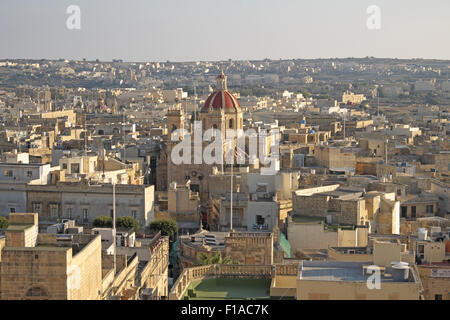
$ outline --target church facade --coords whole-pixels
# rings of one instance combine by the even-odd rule
[[[157,190],[167,190],[171,184],[183,185],[188,184],[192,191],[198,192],[202,203],[204,204],[208,201],[209,193],[208,177],[213,173],[214,167],[218,170],[223,170],[223,166],[218,163],[205,163],[203,157],[198,161],[200,154],[212,141],[203,141],[199,144],[194,144],[194,131],[201,128],[202,136],[208,129],[218,129],[217,134],[222,135],[222,143],[225,144],[226,137],[225,136],[227,130],[243,130],[243,113],[236,98],[228,91],[227,84],[227,78],[222,72],[216,79],[217,84],[215,89],[206,100],[200,111],[200,119],[188,128],[185,127],[186,119],[186,115],[181,107],[175,106],[169,109],[167,116],[167,123],[168,133],[163,150],[158,165],[158,169]],[[191,161],[187,163],[175,164],[171,156],[173,149],[186,138],[191,138]],[[223,157],[226,157],[225,152],[226,148],[224,144],[223,149]],[[194,159],[197,153],[197,160]],[[184,130],[184,134],[179,132]]]

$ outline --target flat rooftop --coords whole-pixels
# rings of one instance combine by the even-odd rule
[[[187,289],[184,298],[188,297],[189,300],[215,300],[234,299],[238,300],[253,299],[270,299],[270,291],[271,279],[230,279],[218,278],[216,279],[208,279],[192,282]],[[195,297],[189,296],[189,290],[193,290]]]
[[[14,163],[4,162],[0,162],[0,166],[14,166],[21,167],[19,166],[26,167],[35,167],[50,166],[50,164],[34,163]]]
[[[372,265],[372,262],[353,262],[331,261],[304,261],[300,264],[299,271],[299,279],[302,280],[325,281],[344,282],[366,282],[370,274],[365,274],[362,268]],[[389,275],[385,276],[382,271],[380,282],[400,282],[395,280]],[[410,276],[407,282],[414,282],[410,271]]]
[[[337,190],[331,191],[327,191],[314,194],[314,195],[318,195],[329,196],[333,198],[352,199],[357,199],[361,197],[362,193],[361,191],[347,190],[343,190],[339,189]]]
[[[23,231],[25,230],[33,227],[33,224],[23,224],[13,223],[15,224],[10,224],[6,230],[9,231],[16,232],[14,231],[20,232],[18,231]]]
[[[294,214],[292,217],[293,222],[297,223],[308,224],[319,224],[325,222],[325,218],[316,216],[310,216]]]

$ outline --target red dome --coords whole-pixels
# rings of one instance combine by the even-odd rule
[[[213,92],[206,100],[204,105],[201,110],[201,112],[208,112],[211,108],[216,109],[225,109],[226,112],[232,112],[239,111],[240,107],[238,102],[236,98],[230,93],[226,90],[219,90]]]

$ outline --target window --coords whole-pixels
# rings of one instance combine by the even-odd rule
[[[237,210],[233,209],[233,226],[236,227],[241,227],[241,221],[239,213]],[[229,207],[228,210],[227,212],[229,212]]]
[[[51,204],[50,207],[50,213],[52,218],[57,218],[58,216],[58,205],[56,204]]]
[[[403,218],[407,218],[407,207],[405,206],[401,206],[401,217]]]
[[[233,119],[230,119],[229,122],[229,128],[233,128]]]
[[[33,203],[32,210],[33,208],[33,213],[37,213],[40,214],[41,208],[41,203]]]
[[[412,206],[411,209],[411,216],[412,218],[416,218],[416,206]]]
[[[194,192],[199,192],[199,184],[190,184],[190,190]]]
[[[33,176],[33,175],[32,171],[27,171],[27,176],[28,178],[32,178]]]
[[[49,297],[48,293],[43,289],[39,287],[33,287],[26,292],[25,299],[43,299],[47,300]]]
[[[433,213],[434,210],[434,206],[432,205],[427,205],[426,208],[426,213]]]
[[[12,170],[4,170],[4,176],[8,177],[12,177],[13,175],[13,174]]]
[[[419,245],[418,248],[418,253],[422,253],[423,255],[424,251],[424,245]]]
[[[401,196],[402,192],[402,190],[401,189],[397,189],[397,196]]]
[[[435,296],[435,300],[442,300],[442,295],[440,294],[436,294]]]
[[[15,212],[15,207],[11,207],[10,209],[10,213],[15,213],[16,211]]]
[[[69,207],[67,209],[67,215],[69,219],[72,219],[72,209],[73,208]]]
[[[62,166],[63,170],[66,170],[67,168],[67,163],[63,163]]]
[[[83,208],[82,210],[83,220],[86,221],[89,219],[88,210],[87,208]]]
[[[131,210],[131,216],[135,219],[137,219],[137,210]]]
[[[80,173],[80,165],[78,163],[75,163],[71,164],[71,173]]]
[[[265,219],[260,215],[256,215],[256,224],[259,225],[264,225]]]

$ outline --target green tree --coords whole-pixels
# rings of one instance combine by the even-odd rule
[[[304,89],[301,89],[300,92],[301,94],[302,92],[303,96],[307,99],[311,97],[311,93]]]
[[[95,227],[106,228],[112,228],[112,218],[107,216],[100,216],[96,218],[95,218],[93,222],[93,226]]]
[[[174,239],[174,238],[178,232],[178,226],[176,221],[172,219],[157,219],[150,224],[150,229],[151,229],[155,231],[161,231],[161,235],[164,236],[169,236],[169,238]]]
[[[0,217],[0,229],[5,229],[7,228],[9,224],[9,220],[5,217]]]
[[[120,217],[116,219],[116,227],[118,228],[129,229],[127,230],[132,229],[137,232],[139,229],[139,225],[137,220],[130,216],[123,216],[125,217]]]
[[[208,257],[205,253],[200,253],[199,255],[199,259],[200,261],[199,265],[223,264],[238,264],[238,262],[231,260],[231,258],[227,256],[223,257],[220,251],[217,251],[216,253]]]

